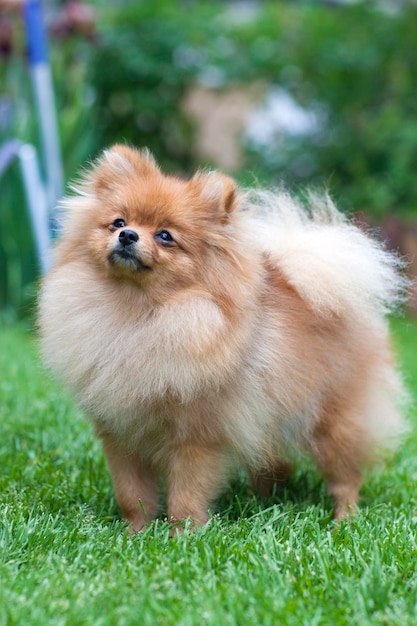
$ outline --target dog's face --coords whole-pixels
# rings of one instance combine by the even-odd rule
[[[82,184],[87,197],[80,200],[85,209],[76,211],[76,218],[71,227],[71,214],[68,222],[73,233],[78,229],[78,241],[84,252],[109,273],[115,277],[132,279],[143,288],[160,285],[164,286],[174,283],[186,286],[195,282],[213,248],[221,237],[235,204],[235,186],[232,180],[218,174],[198,174],[188,182],[162,174],[150,154],[121,146],[116,146],[103,155]]]

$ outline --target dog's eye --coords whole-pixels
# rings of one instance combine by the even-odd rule
[[[126,225],[125,220],[121,218],[118,218],[113,221],[112,226],[114,229],[118,229],[122,228]]]
[[[159,240],[161,243],[165,244],[169,244],[174,242],[174,240],[170,233],[166,230],[162,230],[158,232],[157,232],[155,236],[155,238]]]

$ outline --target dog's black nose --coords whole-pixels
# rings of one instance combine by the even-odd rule
[[[138,241],[139,240],[139,236],[138,235],[135,231],[131,230],[122,230],[119,234],[119,241],[121,245],[125,247]]]

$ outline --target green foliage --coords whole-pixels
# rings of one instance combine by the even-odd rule
[[[34,246],[30,223],[26,208],[26,201],[19,169],[15,162],[7,173],[6,177],[0,180],[0,195],[2,199],[0,214],[0,313],[6,309],[11,316],[18,310],[21,314],[27,314],[33,305],[34,283],[39,272]]]
[[[98,26],[99,34],[90,69],[90,80],[96,95],[95,109],[99,121],[98,125],[97,146],[102,147],[117,141],[149,147],[166,169],[176,170],[188,167],[193,157],[192,125],[181,110],[181,102],[187,89],[196,77],[201,61],[200,55],[195,46],[199,41],[203,46],[207,46],[216,9],[205,3],[198,7],[191,6],[184,20],[185,6],[179,11],[177,2],[169,0],[154,4],[144,1],[129,0],[121,5],[101,9]]]
[[[50,37],[50,51],[66,180],[74,176],[82,163],[95,157],[99,150],[118,140],[149,147],[166,170],[189,173],[197,164],[193,124],[180,107],[188,90],[198,82],[220,90],[235,87],[259,86],[260,92],[274,86],[285,88],[300,105],[316,113],[321,121],[317,131],[309,135],[272,134],[267,146],[245,140],[246,174],[234,173],[248,184],[255,178],[270,185],[285,181],[289,187],[309,185],[328,187],[341,208],[363,210],[377,221],[390,211],[411,219],[417,212],[417,180],[413,173],[417,157],[417,67],[414,61],[417,32],[417,4],[403,1],[395,12],[385,13],[375,1],[333,6],[319,2],[256,2],[248,18],[240,3],[163,1],[127,0],[115,4],[95,0],[96,30],[87,41],[83,36],[61,32]],[[38,271],[19,171],[16,165],[0,181],[2,208],[0,215],[0,308],[22,309],[30,301]],[[10,118],[0,126],[0,143],[13,136],[39,146],[39,136],[25,54],[24,36],[20,16],[14,15],[13,52],[0,65],[1,92],[10,102]]]
[[[417,415],[413,417],[413,430],[407,442],[384,468],[369,475],[362,489],[361,508],[355,520],[335,528],[331,520],[331,502],[318,475],[308,466],[299,469],[283,491],[266,501],[249,494],[243,479],[231,486],[218,502],[217,513],[203,530],[169,539],[169,526],[162,516],[145,531],[129,539],[118,511],[100,447],[90,427],[68,397],[40,371],[34,338],[18,326],[0,326],[0,463],[3,470],[0,476],[0,625],[62,626],[156,625],[237,625],[316,624],[321,626],[370,625],[414,626],[417,606],[417,582],[414,569],[417,556],[416,529]],[[413,396],[417,399],[417,365],[413,348],[417,341],[417,323],[403,320],[394,323],[395,338]]]
[[[417,5],[407,2],[394,13],[383,12],[375,1],[335,7],[320,3],[298,2],[259,3],[250,19],[240,19],[240,5],[225,9],[221,3],[191,3],[179,10],[178,2],[166,0],[156,6],[130,0],[112,9],[101,10],[100,38],[94,55],[91,78],[96,93],[99,118],[99,144],[105,145],[115,140],[125,140],[150,147],[168,169],[186,169],[195,165],[192,128],[182,112],[180,105],[185,92],[193,82],[201,80],[220,89],[254,84],[283,87],[303,106],[317,113],[321,123],[317,132],[306,136],[272,135],[267,146],[248,143],[246,166],[262,180],[274,183],[284,180],[291,186],[301,184],[327,185],[344,208],[364,210],[380,218],[388,211],[410,216],[416,213],[417,183],[412,174],[417,158],[417,107],[415,93],[417,70],[413,61],[417,36]]]
[[[74,38],[59,40],[52,38],[50,44],[51,67],[54,81],[55,101],[58,118],[59,134],[63,157],[63,165],[66,179],[73,177],[81,163],[94,156],[95,142],[95,127],[89,108],[92,98],[91,91],[85,79],[85,75],[91,46],[80,39]],[[21,174],[18,164],[14,162],[0,178],[0,193],[2,200],[0,215],[0,310],[7,308],[11,313],[27,314],[33,307],[35,288],[39,273]],[[22,21],[16,17],[13,23],[14,45],[13,54],[0,64],[0,80],[3,111],[0,121],[0,146],[9,139],[16,139],[34,145],[37,149],[40,166],[43,167],[40,140],[40,135],[28,65],[26,60]]]
[[[12,311],[27,306],[32,284],[38,271],[29,219],[26,209],[26,201],[19,168],[15,162],[0,179],[1,208],[0,213],[0,311],[7,305]],[[32,112],[32,100],[30,83],[22,54],[17,53],[9,58],[7,63],[0,63],[0,79],[2,103],[2,109],[0,121],[0,146],[9,138],[23,139],[30,144],[36,141],[36,127]],[[21,28],[16,31],[16,39],[20,49],[23,47]]]
[[[252,147],[252,158],[247,163],[267,173],[273,182],[283,178],[291,183],[325,183],[345,207],[368,211],[379,218],[389,211],[408,215],[417,213],[417,181],[412,174],[417,158],[417,102],[415,96],[417,69],[413,61],[417,36],[417,6],[413,3],[405,3],[403,8],[392,14],[377,9],[372,1],[349,6],[331,7],[309,3],[290,4],[274,3],[260,12],[259,17],[246,26],[238,29],[240,45],[236,55],[239,61],[235,75],[241,81],[260,79],[277,84],[287,89],[301,105],[321,113],[325,121],[321,131],[306,137],[277,136],[268,149]]]
[[[88,69],[93,51],[92,44],[81,39],[73,38],[62,40],[51,38],[51,68],[53,76],[59,132],[62,151],[63,164],[66,181],[72,179],[78,172],[82,164],[96,156],[97,142],[96,144],[97,126],[95,116],[91,114],[94,103],[94,93],[87,79]]]

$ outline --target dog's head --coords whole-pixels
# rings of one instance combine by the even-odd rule
[[[150,153],[116,145],[101,156],[79,185],[79,196],[67,201],[68,215],[64,231],[63,241],[71,242],[71,255],[78,254],[95,263],[109,274],[120,279],[129,278],[144,287],[173,283],[193,284],[207,268],[210,256],[223,245],[231,214],[236,205],[236,188],[232,179],[216,173],[198,173],[189,181],[163,175]]]

